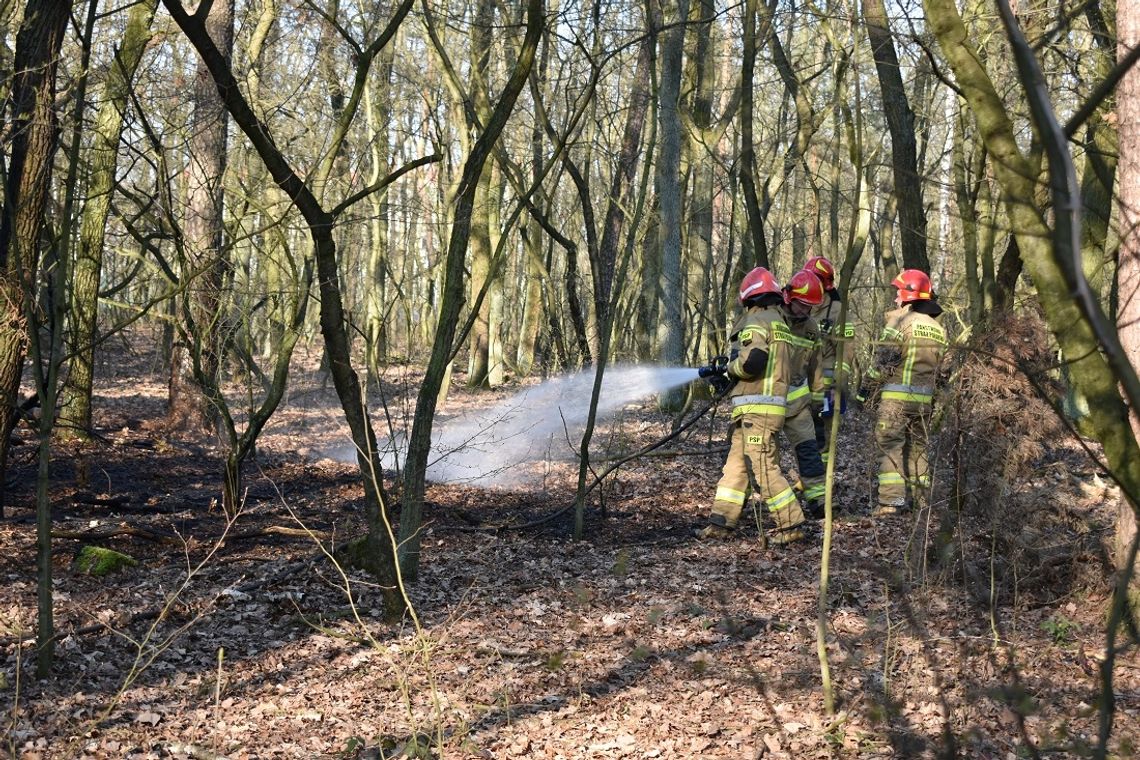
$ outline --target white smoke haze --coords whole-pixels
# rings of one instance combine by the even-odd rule
[[[458,483],[481,486],[518,487],[533,482],[538,476],[532,464],[572,460],[587,420],[595,372],[590,370],[546,381],[489,408],[470,412],[436,425],[427,475],[427,480],[438,483]],[[697,379],[697,370],[691,368],[616,365],[606,369],[599,398],[597,417],[599,422],[608,419],[628,404],[666,391]],[[402,439],[382,445],[384,469],[394,469],[397,454],[402,462],[406,454]],[[341,458],[351,462],[355,457],[351,450]]]

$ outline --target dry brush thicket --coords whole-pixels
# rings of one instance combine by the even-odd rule
[[[947,577],[964,579],[980,602],[1052,604],[1078,591],[1101,588],[1111,564],[1106,553],[1118,489],[1111,488],[1094,442],[1080,440],[1075,421],[1066,418],[1063,366],[1040,315],[1029,309],[1019,315],[1007,315],[951,354],[951,382],[946,389],[937,448],[941,473],[935,484],[933,526],[926,554]]]

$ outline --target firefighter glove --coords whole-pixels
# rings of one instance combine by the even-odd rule
[[[714,375],[708,378],[710,386],[717,395],[722,395],[730,389],[734,383],[734,381],[725,375]]]

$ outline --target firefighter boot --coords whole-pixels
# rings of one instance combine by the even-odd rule
[[[823,501],[818,499],[806,499],[804,503],[803,510],[806,516],[816,521],[823,520],[825,516],[825,505]]]
[[[709,517],[709,523],[696,531],[695,535],[698,539],[705,540],[722,540],[730,538],[732,534],[732,528],[728,526],[723,516],[718,514],[714,514]]]
[[[709,524],[696,531],[696,538],[704,540],[724,540],[730,538],[732,533],[731,529],[715,524]]]
[[[770,538],[770,542],[775,546],[784,546],[804,540],[809,536],[801,526],[774,531]]]
[[[771,543],[776,546],[784,546],[807,538],[807,533],[804,514],[792,490],[788,489],[787,495],[781,498],[786,499],[790,496],[790,501],[781,507],[772,508],[772,500],[769,500],[769,509],[772,514],[776,529],[771,535]],[[782,496],[776,496],[777,501]]]

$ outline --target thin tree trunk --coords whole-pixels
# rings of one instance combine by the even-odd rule
[[[69,361],[63,388],[56,433],[63,438],[88,439],[91,426],[91,399],[94,371],[94,350],[97,340],[98,293],[101,274],[106,224],[111,205],[118,150],[131,83],[152,35],[151,26],[158,0],[144,0],[130,9],[121,44],[110,68],[104,90],[104,100],[96,116],[87,187],[87,199],[83,209],[78,252],[73,270],[70,302]]]
[[[365,542],[367,566],[381,585],[387,617],[398,617],[404,609],[404,597],[400,592],[395,565],[395,549],[389,531],[390,521],[375,436],[363,399],[359,378],[352,365],[341,293],[335,241],[332,234],[335,214],[325,210],[313,192],[293,169],[273,140],[269,128],[256,117],[243,95],[226,58],[214,44],[200,17],[189,15],[178,0],[164,0],[164,5],[205,62],[229,113],[253,145],[275,181],[292,200],[305,219],[312,240],[320,292],[320,324],[330,362],[333,381],[355,446],[365,494],[365,516],[369,532]],[[395,11],[386,28],[361,55],[359,66],[364,67],[387,44],[410,9],[411,0],[405,0]]]
[[[512,73],[492,114],[466,160],[456,197],[455,213],[444,269],[444,284],[437,327],[430,360],[418,395],[415,415],[408,443],[398,540],[399,552],[399,568],[403,578],[414,581],[417,577],[421,543],[426,471],[431,445],[431,432],[439,392],[454,350],[453,343],[463,298],[463,273],[472,220],[473,208],[478,180],[526,82],[534,60],[544,21],[542,0],[528,0],[526,33]]]
[[[743,18],[743,47],[741,87],[741,123],[740,180],[752,246],[752,261],[745,261],[745,270],[750,269],[749,265],[769,267],[769,258],[764,227],[764,217],[761,211],[756,186],[756,164],[753,128],[754,116],[754,86],[757,39],[756,29],[758,0],[745,0]]]
[[[29,0],[21,29],[17,35],[12,88],[9,102],[11,143],[3,147],[11,160],[7,169],[3,213],[0,223],[0,298],[4,298],[0,323],[0,468],[0,517],[2,512],[9,439],[15,418],[15,404],[27,343],[28,316],[32,313],[40,260],[39,247],[53,159],[58,146],[58,116],[55,109],[56,77],[59,55],[69,15],[69,4]],[[37,490],[37,674],[42,678],[49,676],[54,657],[54,635],[51,534],[51,509],[46,495],[50,439],[41,437],[40,468]],[[43,414],[48,421],[54,418],[54,407],[44,407]],[[48,401],[54,405],[54,393]]]
[[[660,205],[661,285],[662,291],[660,325],[661,360],[668,365],[676,366],[684,363],[684,333],[683,316],[684,286],[681,270],[681,187],[679,174],[681,153],[681,126],[679,108],[683,45],[683,26],[677,23],[688,16],[688,0],[675,0],[667,17],[662,12],[662,22],[673,25],[658,35],[661,40],[658,127],[660,138],[657,169],[656,190]],[[680,409],[685,393],[680,390],[662,394],[661,408],[672,410]]]
[[[621,169],[615,172],[612,179],[603,229],[594,266],[594,296],[599,332],[599,343],[595,371],[595,377],[586,424],[580,447],[579,475],[575,509],[574,538],[580,541],[584,534],[584,517],[587,475],[590,463],[589,447],[594,429],[600,389],[609,355],[614,323],[613,316],[617,301],[613,288],[618,247],[626,221],[626,196],[636,174],[637,158],[648,109],[649,96],[648,79],[644,74],[651,61],[648,41],[641,47],[635,68],[622,142],[617,164]]]
[[[927,223],[923,200],[922,185],[918,164],[914,114],[908,102],[883,0],[862,0],[862,10],[872,48],[881,89],[884,112],[891,138],[894,193],[897,203],[904,267],[930,271],[926,233]]]
[[[184,331],[175,348],[177,356],[172,364],[169,389],[168,420],[172,430],[193,433],[208,433],[213,431],[219,419],[219,411],[213,407],[195,376],[200,375],[210,384],[217,383],[220,369],[222,293],[226,267],[223,184],[227,161],[228,116],[210,71],[200,62],[195,73],[193,95],[194,108],[190,120],[190,145],[187,172],[187,208],[184,226],[186,264],[181,275],[185,288]],[[229,67],[233,48],[233,0],[216,0],[210,4],[204,27]]]
[[[386,190],[369,197],[373,215],[370,224],[371,230],[368,265],[370,287],[366,292],[366,338],[368,349],[368,364],[370,371],[376,372],[388,355],[390,334],[388,323],[392,311],[389,304],[388,286],[389,212],[390,206]],[[392,84],[394,65],[395,45],[388,45],[382,52],[380,58],[378,87],[367,92],[366,108],[370,131],[373,135],[371,146],[372,165],[368,182],[373,183],[388,175],[391,169],[389,140],[387,134],[392,117]]]
[[[959,122],[952,144],[954,179],[953,183],[959,219],[961,220],[964,273],[968,293],[971,318],[972,323],[979,323],[984,313],[984,300],[978,268],[979,254],[979,242],[977,208],[978,189],[984,180],[984,151],[978,146],[974,146],[968,157],[966,152],[968,138],[963,118],[959,117]]]

